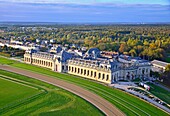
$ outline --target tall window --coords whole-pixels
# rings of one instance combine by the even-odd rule
[[[86,68],[84,71],[84,75],[86,75]]]
[[[94,79],[96,76],[96,72],[94,72]]]
[[[75,74],[77,72],[77,68],[75,66],[75,72],[74,70]]]
[[[106,81],[108,81],[109,77],[109,75],[106,76]]]
[[[72,66],[72,73],[74,69],[73,68]]]
[[[103,81],[105,77],[105,74],[103,74],[102,79]]]
[[[81,74],[83,74],[83,69],[81,69]]]
[[[98,79],[100,79],[101,75],[101,73],[98,74]]]
[[[91,78],[93,75],[93,71],[91,71]]]
[[[78,72],[79,74],[80,70],[78,67]]]
[[[89,69],[87,72],[87,76],[89,76]]]

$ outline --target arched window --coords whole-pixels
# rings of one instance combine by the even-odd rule
[[[86,75],[86,69],[84,69],[84,75]]]
[[[78,73],[80,73],[80,69],[78,67]]]
[[[109,77],[109,75],[106,76],[106,81],[108,81]]]
[[[74,71],[76,74],[77,70],[77,69],[76,66]]]
[[[71,68],[69,65],[69,70],[70,72]]]
[[[81,69],[81,74],[83,74],[83,69]]]
[[[94,79],[96,76],[96,72],[94,72]]]
[[[101,73],[98,74],[98,79],[100,79],[101,75]]]
[[[103,74],[102,79],[103,81],[105,77],[105,74]]]
[[[93,71],[91,71],[91,78],[93,75]]]
[[[72,68],[72,73],[73,71],[73,66]]]
[[[87,76],[89,76],[89,69],[87,72]]]

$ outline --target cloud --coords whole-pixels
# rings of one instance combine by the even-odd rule
[[[51,4],[61,4],[59,3],[66,4],[84,4],[91,3],[94,1],[92,0],[0,0],[1,2],[5,2],[20,3],[36,3]]]
[[[25,21],[29,22],[30,21],[51,22],[170,22],[170,11],[168,10],[169,6],[168,5],[142,4],[123,4],[107,3],[103,4],[99,3],[95,4],[79,4],[53,3],[28,3],[8,2],[0,2],[0,21]]]
[[[67,4],[89,4],[87,5],[91,4],[95,4],[102,3],[100,4],[106,3],[123,4],[158,4],[165,5],[169,5],[169,0],[0,0],[0,2],[4,2],[19,3],[36,3],[51,4],[60,4],[60,3],[64,4],[62,3]]]

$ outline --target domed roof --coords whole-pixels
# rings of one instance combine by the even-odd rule
[[[88,54],[100,53],[100,50],[97,48],[91,48],[87,51],[87,55]]]
[[[90,57],[95,59],[100,56],[100,50],[97,48],[93,48],[89,49],[86,53],[86,56]]]

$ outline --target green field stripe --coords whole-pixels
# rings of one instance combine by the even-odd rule
[[[23,99],[21,99],[12,103],[8,104],[5,106],[1,108],[0,109],[0,114],[2,114],[16,108],[20,106],[21,105],[23,105],[31,101],[36,99],[45,94],[48,94],[45,92],[41,92],[39,93]]]
[[[48,92],[45,96],[51,96],[50,92],[54,92],[55,96],[57,95],[57,97],[52,97],[52,99],[50,98],[44,101],[44,99],[43,101],[44,95],[42,95],[41,95],[36,99],[31,99],[23,103],[17,105],[17,107],[11,108],[7,107],[9,108],[4,109],[4,111],[0,113],[0,115],[4,116],[15,115],[35,115],[33,114],[37,115],[41,113],[49,114],[55,112],[57,112],[53,114],[58,114],[58,112],[60,112],[59,114],[65,113],[65,111],[70,113],[68,114],[72,114],[72,113],[76,115],[75,113],[78,112],[82,112],[83,110],[84,114],[82,115],[89,114],[104,115],[103,113],[91,104],[87,102],[73,94],[60,88],[54,86],[40,81],[35,79],[29,78],[28,77],[2,70],[0,70],[0,74],[7,77],[12,77],[9,79],[13,79],[13,77],[15,81],[19,81],[23,83],[24,82],[26,81],[28,83],[25,84],[33,83],[31,84],[37,83],[34,85],[39,85],[40,83],[40,87],[45,88],[46,88]],[[63,96],[62,99],[64,98],[65,100],[58,101],[58,96],[62,96],[61,95]],[[69,110],[72,109],[73,109],[80,106],[80,108],[84,107],[84,109]],[[39,102],[37,105],[37,100],[41,99],[42,97],[42,102]],[[79,104],[78,101],[82,101]],[[77,101],[77,98],[78,99],[80,100]],[[25,81],[21,81],[23,80],[26,80]],[[1,77],[4,78],[6,77]],[[20,81],[21,78],[22,80]],[[69,103],[68,101],[69,99]],[[92,110],[93,108],[93,112]]]
[[[4,79],[4,80],[12,82],[18,84],[28,87],[34,89],[39,90],[39,89],[33,86],[31,86],[22,82],[21,84],[21,81],[17,80],[18,79],[13,79],[6,76],[0,74],[0,79]]]

